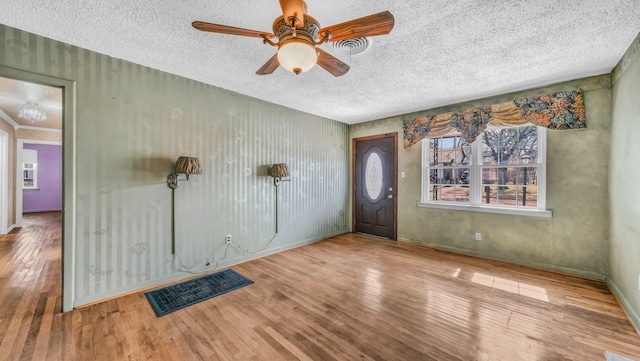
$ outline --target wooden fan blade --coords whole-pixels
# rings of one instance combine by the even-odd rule
[[[291,26],[292,25],[290,19],[292,17],[297,19],[296,28],[302,28],[304,25],[304,15],[306,11],[306,5],[303,0],[280,0],[280,4],[282,9],[284,19],[287,24]]]
[[[394,28],[394,16],[388,11],[387,11],[371,15],[323,28],[318,32],[321,34],[326,31],[331,32],[332,36],[330,42],[380,35],[388,34]]]
[[[264,35],[268,38],[272,38],[276,36],[267,32],[240,28],[217,24],[208,23],[206,22],[194,21],[192,24],[193,27],[199,30],[207,32],[211,32],[224,34],[237,35],[251,37],[255,37],[262,38],[262,35]]]
[[[279,62],[277,58],[277,52],[273,57],[268,60],[256,73],[256,74],[261,75],[266,75],[271,74],[278,68],[279,64]]]
[[[351,67],[323,50],[318,48],[317,50],[319,55],[318,54],[317,64],[330,73],[336,77],[342,76],[348,72]]]

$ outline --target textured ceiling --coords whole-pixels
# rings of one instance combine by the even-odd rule
[[[351,66],[351,71],[337,79],[318,66],[298,76],[279,68],[271,75],[259,76],[254,73],[275,53],[275,49],[254,38],[200,32],[191,27],[191,22],[197,20],[259,30],[270,31],[274,19],[281,14],[277,0],[239,0],[235,1],[191,0],[186,1],[76,0],[39,1],[33,0],[3,0],[0,23],[99,52],[193,79],[278,104],[347,123],[355,123],[577,78],[611,72],[640,30],[640,0],[509,0],[429,0],[390,1],[350,0],[307,0],[309,13],[325,26],[388,10],[395,16],[395,27],[389,35],[372,37],[372,48],[357,57],[337,52],[327,45],[321,47]]]

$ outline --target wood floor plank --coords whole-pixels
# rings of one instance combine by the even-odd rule
[[[61,244],[60,213],[24,214],[24,227],[0,238],[0,360],[304,360],[482,360],[486,361],[513,360],[602,360],[606,350],[640,361],[640,338],[604,282],[436,250],[401,242],[386,241],[358,234],[347,234],[233,266],[235,270],[254,281],[251,285],[158,318],[154,314],[143,293],[135,293],[64,314],[60,313]]]
[[[47,351],[49,347],[50,337],[47,336],[51,334],[54,313],[56,302],[56,296],[48,296],[46,300],[44,311],[38,332],[35,336],[31,336],[31,338],[35,339],[35,349],[31,360],[41,360],[45,359]]]

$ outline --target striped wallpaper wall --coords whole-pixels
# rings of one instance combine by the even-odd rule
[[[185,276],[181,269],[199,271],[232,264],[349,230],[348,191],[349,128],[346,124],[296,111],[28,33],[0,25],[0,65],[75,81],[77,86],[76,163],[77,176],[76,233],[76,265],[74,306],[80,305]],[[199,157],[204,168],[202,176],[192,176],[190,182],[181,182],[175,193],[177,258],[172,257],[170,244],[171,192],[165,183],[174,161],[181,155]],[[291,181],[280,185],[280,232],[275,238],[275,186],[267,173],[268,165],[287,162],[292,175]],[[225,234],[231,234],[235,244],[226,249]]]

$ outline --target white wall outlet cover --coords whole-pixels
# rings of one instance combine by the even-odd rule
[[[480,241],[482,240],[482,236],[480,232],[476,232],[475,235],[475,239],[476,241]]]

